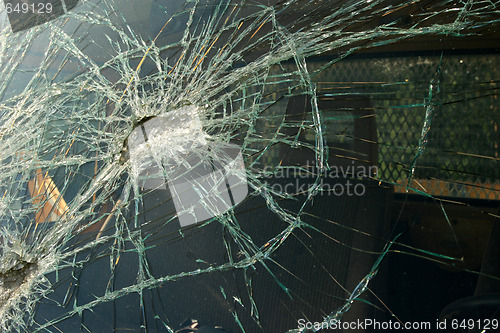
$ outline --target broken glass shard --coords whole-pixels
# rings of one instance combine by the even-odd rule
[[[128,148],[132,172],[141,190],[167,189],[167,184],[176,208],[177,216],[182,227],[197,223],[222,214],[238,204],[245,198],[248,192],[246,180],[246,173],[241,152],[237,145],[229,143],[213,142],[203,130],[199,115],[199,109],[194,106],[187,106],[169,112],[161,116],[157,116],[142,122],[134,129],[128,138]]]
[[[0,331],[5,332],[110,332],[114,331],[175,332],[186,318],[198,319],[201,326],[222,326],[229,332],[309,332],[330,321],[354,322],[357,318],[375,318],[385,321],[431,321],[453,299],[443,291],[463,273],[467,281],[454,290],[453,298],[470,286],[469,294],[491,292],[500,279],[495,249],[500,186],[499,151],[499,1],[396,1],[216,0],[49,0],[0,0],[0,256]],[[345,195],[348,184],[358,185],[359,195]],[[53,13],[40,13],[41,3]],[[37,12],[21,12],[36,5]]]

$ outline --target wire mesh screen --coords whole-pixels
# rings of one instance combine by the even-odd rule
[[[375,57],[341,61],[317,76],[319,90],[326,95],[339,96],[344,94],[361,95],[370,98],[372,105],[372,113],[376,118],[378,141],[378,169],[380,179],[395,183],[397,192],[406,192],[407,186],[430,195],[485,199],[499,199],[499,194],[499,119],[498,84],[499,58],[494,54],[482,54],[438,55],[410,55],[403,57]],[[426,153],[414,160],[419,153],[419,142],[422,137],[422,131],[428,131],[425,144]],[[427,116],[430,128],[423,128],[426,120],[426,109],[430,105],[434,109]],[[344,138],[350,135],[339,130],[335,136]],[[429,95],[431,83],[436,85],[434,95]],[[311,65],[319,68],[321,64]]]

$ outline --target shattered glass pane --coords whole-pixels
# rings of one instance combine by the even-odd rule
[[[396,1],[160,0],[4,0],[0,5],[0,243],[0,331],[5,332],[190,332],[202,327],[213,332],[260,332],[373,331],[403,328],[439,330],[471,318],[458,328],[491,331],[498,329],[500,268],[498,264],[500,179],[499,157],[500,1]]]

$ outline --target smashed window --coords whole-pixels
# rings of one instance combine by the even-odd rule
[[[0,328],[6,332],[190,332],[202,328],[230,332],[312,332],[330,330],[422,329],[465,323],[458,329],[497,329],[500,271],[498,267],[499,133],[499,1],[327,1],[275,0],[233,1],[5,0],[1,5],[0,78]]]

